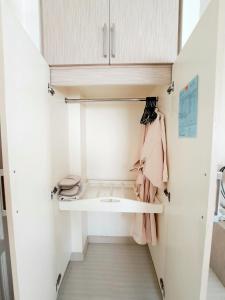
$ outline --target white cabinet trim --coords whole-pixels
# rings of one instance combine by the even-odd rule
[[[102,85],[165,85],[170,84],[171,80],[172,65],[139,65],[135,66],[101,66],[59,67],[51,67],[51,84],[57,86],[79,86]]]

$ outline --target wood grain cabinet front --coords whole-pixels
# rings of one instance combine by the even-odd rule
[[[138,64],[142,63],[146,64],[153,63],[173,63],[177,57],[178,45],[178,30],[179,8],[179,0],[110,0],[110,14],[111,36],[111,47],[110,60],[111,64]]]
[[[42,0],[42,21],[43,43],[43,53],[49,65],[77,65],[100,64],[108,64],[109,62],[109,7],[109,0]]]
[[[177,57],[178,35],[179,0],[81,0],[42,0],[43,49],[44,55],[49,64],[54,66],[61,65],[86,65],[119,64],[134,64],[173,63]]]

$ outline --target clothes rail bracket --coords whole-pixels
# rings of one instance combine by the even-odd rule
[[[53,97],[55,94],[55,90],[51,87],[49,83],[48,84],[48,93],[50,93]]]
[[[167,92],[169,95],[173,93],[175,89],[175,87],[174,80],[170,85],[167,90]]]

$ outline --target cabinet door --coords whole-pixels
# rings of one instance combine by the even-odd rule
[[[175,61],[177,55],[178,33],[179,0],[110,0],[110,12],[111,34],[111,56],[110,60],[112,64],[122,63],[126,64],[143,63],[171,63]]]
[[[6,198],[7,216],[10,242],[15,295],[15,299],[31,300],[56,300],[55,285],[56,281],[55,233],[54,224],[53,203],[51,199],[51,169],[50,116],[50,97],[47,90],[49,79],[49,68],[20,25],[9,8],[7,1],[0,1],[0,76],[1,80],[0,87],[0,108],[1,130]]]
[[[171,193],[171,201],[168,206],[167,217],[166,269],[165,276],[166,300],[180,299],[185,300],[205,300],[206,296],[208,277],[209,260],[211,244],[213,218],[215,205],[217,176],[216,171],[219,165],[223,165],[225,159],[223,141],[224,127],[220,128],[222,121],[224,125],[224,96],[224,75],[225,15],[225,0],[212,1],[198,24],[186,45],[182,50],[173,67],[173,79],[175,83],[175,90],[168,102],[170,110],[166,119],[167,123],[168,145],[168,154],[170,170],[170,179],[168,188]],[[191,118],[188,108],[191,107],[190,97],[184,100],[186,107],[180,115],[180,92],[185,88],[190,90],[189,82],[198,75],[197,126],[197,137],[179,137],[179,119],[186,115]],[[187,119],[181,124],[188,125]]]
[[[105,64],[109,64],[109,30],[109,0],[42,0],[42,7],[43,39],[43,49],[45,58],[50,65],[62,65]]]

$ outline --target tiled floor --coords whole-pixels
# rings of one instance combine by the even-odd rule
[[[152,262],[148,248],[136,245],[96,244],[89,244],[88,251],[85,260],[82,262],[71,262],[69,265],[60,289],[58,300],[133,300],[160,300],[162,299]]]
[[[215,274],[212,270],[210,270],[209,277],[208,289],[208,293],[207,300],[225,300],[225,288],[219,280]]]

